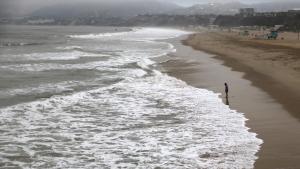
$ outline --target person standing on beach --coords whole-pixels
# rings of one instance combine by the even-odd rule
[[[229,90],[227,83],[223,84],[225,85],[225,88],[226,98],[228,98],[228,94]]]

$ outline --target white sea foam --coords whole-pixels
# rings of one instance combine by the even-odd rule
[[[23,88],[19,88],[7,90],[0,90],[0,99],[4,99],[9,97],[30,95],[49,94],[54,95],[63,93],[68,92],[72,92],[77,88],[81,86],[83,87],[90,86],[102,86],[98,83],[102,80],[103,81],[113,81],[120,78],[119,76],[109,74],[105,76],[105,73],[102,73],[103,77],[96,79],[87,80],[83,81],[65,81],[58,83],[45,83],[37,85],[31,86],[26,86],[28,87],[23,86]],[[145,75],[145,71],[138,69],[134,70],[132,70],[127,72],[128,75],[131,75],[131,77],[141,77]]]
[[[26,87],[21,88],[8,90],[4,91],[0,90],[1,94],[0,93],[0,98],[5,98],[15,96],[19,96],[31,94],[36,94],[34,95],[45,93],[52,93],[52,94],[65,92],[69,91],[73,91],[72,86],[73,85],[69,84],[73,82],[63,82],[65,83],[57,84],[45,84],[34,87],[30,87],[24,88]]]
[[[86,39],[101,39],[110,38],[110,39],[114,38],[123,39],[123,38],[132,40],[136,41],[141,40],[161,40],[165,39],[174,38],[188,33],[188,32],[175,29],[170,29],[152,28],[144,28],[140,29],[135,29],[135,31],[128,32],[110,33],[93,34],[81,35],[70,35],[69,37],[73,38]]]
[[[80,46],[66,46],[64,47],[57,47],[57,49],[62,50],[79,50],[83,48]]]
[[[160,45],[155,44],[152,42],[144,42],[151,47],[138,49],[137,50],[136,46],[127,46],[126,45],[127,49],[123,51],[119,51],[119,49],[115,52],[110,52],[119,56],[114,56],[108,57],[108,54],[97,54],[87,53],[76,51],[71,52],[51,53],[37,53],[20,55],[13,55],[5,58],[12,60],[46,60],[64,60],[77,59],[83,57],[107,57],[108,59],[100,61],[96,61],[84,63],[71,64],[61,63],[46,63],[48,62],[40,63],[26,63],[18,64],[0,65],[0,70],[21,71],[21,72],[28,71],[34,71],[60,70],[81,69],[96,69],[100,70],[107,69],[113,69],[116,67],[124,65],[131,63],[136,63],[141,64],[147,60],[148,63],[153,61],[148,59],[162,56],[175,51],[174,46],[164,42],[156,42]],[[159,46],[161,48],[156,48]]]
[[[32,72],[42,71],[57,70],[62,70],[81,69],[88,69],[86,70],[95,69],[99,69],[104,68],[105,65],[109,66],[108,64],[104,64],[101,62],[90,62],[88,63],[70,64],[51,63],[39,63],[35,64],[35,63],[22,64],[6,65],[0,66],[0,70],[7,70],[14,71],[27,72],[25,71]]]
[[[132,32],[134,32],[138,30],[136,27],[135,29],[134,29],[131,31],[120,32],[110,33],[112,32],[108,33],[103,33],[95,34],[79,35],[69,35],[70,38],[88,39],[96,39],[106,37],[119,36],[126,35]]]
[[[52,60],[73,60],[78,59],[82,57],[101,57],[104,55],[98,54],[89,53],[77,51],[71,51],[69,52],[57,52],[39,53],[22,54],[16,55],[9,55],[1,56],[1,61],[28,61],[43,60],[47,60],[45,61]],[[107,56],[106,54],[105,56]]]
[[[174,46],[168,43],[153,41],[171,38],[187,33],[177,30],[146,28],[123,34],[116,34],[109,36],[89,36],[72,37],[79,39],[92,39],[101,42],[116,42],[115,45],[107,46],[115,55],[105,60],[87,63],[69,64],[53,64],[45,63],[37,65],[13,65],[18,67],[0,67],[0,68],[13,70],[20,69],[36,71],[59,69],[87,69],[110,70],[115,73],[116,78],[122,78],[123,80],[107,87],[65,95],[54,96],[50,98],[16,105],[0,109],[0,125],[0,130],[3,134],[0,138],[0,153],[0,161],[17,165],[22,168],[114,168],[194,168],[227,169],[238,168],[251,169],[257,157],[255,155],[260,148],[261,140],[245,126],[246,119],[243,114],[235,111],[223,104],[218,94],[204,89],[199,89],[188,85],[184,82],[164,74],[153,68],[156,63],[150,59],[175,51]],[[19,157],[23,160],[10,160],[10,157]]]
[[[105,67],[113,67],[120,66],[126,64],[138,62],[138,63],[145,58],[150,58],[159,57],[167,54],[176,51],[173,45],[165,42],[157,42],[152,40],[157,39],[164,39],[171,38],[182,35],[188,33],[183,31],[175,30],[169,30],[153,28],[146,28],[144,29],[137,29],[136,31],[128,32],[120,37],[120,34],[114,34],[113,37],[118,40],[120,39],[124,41],[124,44],[117,47],[111,45],[107,48],[110,50],[110,55],[112,54],[118,55],[121,57],[112,57],[108,60],[97,62],[73,64],[53,63],[30,63],[16,64],[4,65],[0,66],[0,69],[14,71],[39,71],[52,70],[75,69],[97,69]],[[8,55],[5,57],[0,57],[4,61],[28,61],[41,60],[45,61],[50,60],[73,60],[78,59],[82,57],[105,57],[110,56],[107,54],[101,54],[89,53],[78,51],[69,51],[67,52],[39,53],[35,53],[18,55]],[[59,47],[60,50],[72,50],[83,49],[79,46],[68,46],[66,47]],[[103,36],[101,40],[105,39],[108,36]]]
[[[132,58],[123,59],[119,58],[113,59],[106,61],[99,61],[83,63],[74,64],[70,64],[50,63],[39,63],[35,64],[35,63],[26,64],[22,64],[6,65],[0,66],[0,70],[6,70],[20,72],[37,72],[41,71],[60,70],[76,70],[76,69],[80,70],[84,69],[89,70],[107,70],[112,71],[123,70],[120,68],[118,68],[118,66],[122,66],[126,64],[132,63],[136,63],[134,59],[138,59],[134,57]]]
[[[158,75],[138,80],[127,80],[109,87],[75,94],[68,96],[57,96],[47,100],[18,105],[0,110],[0,122],[16,125],[17,129],[11,129],[6,125],[2,125],[0,128],[11,142],[25,151],[35,149],[31,153],[35,157],[30,165],[34,168],[39,168],[48,163],[53,164],[52,168],[66,167],[71,168],[83,168],[87,163],[91,166],[115,168],[121,167],[146,168],[164,167],[169,168],[210,168],[214,169],[225,168],[253,168],[256,153],[261,143],[254,133],[250,133],[245,125],[245,119],[241,113],[231,110],[219,100],[218,95],[206,90],[193,88],[178,80],[165,75]],[[47,143],[45,148],[40,150],[36,148]],[[25,167],[30,167],[26,164],[20,163]]]

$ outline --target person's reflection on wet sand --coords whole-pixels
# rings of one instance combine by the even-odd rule
[[[226,105],[230,106],[229,105],[229,99],[227,95],[226,100]]]

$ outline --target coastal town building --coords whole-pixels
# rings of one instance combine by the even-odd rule
[[[300,8],[294,8],[296,9],[289,10],[288,13],[293,14],[300,14]]]
[[[239,13],[237,15],[244,17],[259,16],[269,17],[286,16],[292,16],[299,15],[300,13],[300,8],[297,8],[286,11],[270,12],[255,12],[255,9],[253,8],[241,8],[239,11]]]

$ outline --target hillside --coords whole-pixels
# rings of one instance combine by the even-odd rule
[[[146,14],[158,14],[173,10],[180,8],[175,4],[158,1],[150,1],[128,0],[126,1],[111,1],[105,2],[105,1],[89,3],[80,3],[72,4],[56,5],[40,9],[32,14],[31,17],[54,18],[82,18],[93,17],[112,18],[110,17],[126,18],[133,17],[137,15]]]
[[[300,0],[299,2],[291,1],[284,1],[280,2],[276,2],[262,3],[254,4],[250,5],[237,2],[225,3],[219,3],[199,4],[195,5],[191,7],[176,9],[172,11],[169,12],[169,14],[190,15],[203,15],[207,14],[224,15],[233,15],[238,13],[240,8],[253,8],[258,12],[270,12],[287,11],[291,9],[298,8],[300,8]]]

